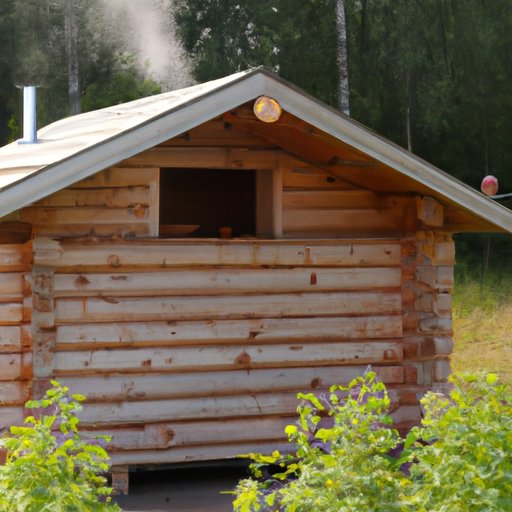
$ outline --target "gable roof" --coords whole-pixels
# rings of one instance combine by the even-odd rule
[[[265,69],[256,68],[217,80],[71,117],[58,121],[38,131],[38,142],[34,144],[12,143],[0,149],[0,217],[4,216],[136,154],[146,150],[254,99],[261,95],[271,96],[279,102],[284,111],[307,123],[327,136],[337,140],[366,155],[407,179],[407,183],[415,190],[414,184],[418,185],[418,190],[460,207],[479,220],[484,227],[493,230],[512,232],[512,212],[506,208],[411,153],[374,133],[352,119],[318,101]]]

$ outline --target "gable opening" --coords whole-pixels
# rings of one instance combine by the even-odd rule
[[[221,228],[224,237],[253,237],[257,235],[257,171],[251,170],[207,169],[190,169],[162,168],[160,172],[160,236],[165,237],[181,236],[217,238],[221,236]]]

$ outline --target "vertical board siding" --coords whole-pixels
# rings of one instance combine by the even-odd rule
[[[89,402],[81,414],[83,424],[94,431],[114,431],[113,459],[133,463],[154,457],[154,462],[210,457],[222,447],[223,458],[229,456],[229,446],[241,454],[246,446],[273,441],[273,446],[284,440],[283,425],[295,416],[297,391],[324,391],[334,383],[346,382],[363,373],[368,363],[374,365],[381,379],[391,386],[403,384],[402,302],[401,291],[401,243],[393,240],[368,243],[359,241],[327,242],[228,241],[218,242],[166,240],[119,243],[66,242],[58,243],[35,240],[37,265],[49,265],[55,272],[52,278],[53,374],[74,391],[88,395]]]

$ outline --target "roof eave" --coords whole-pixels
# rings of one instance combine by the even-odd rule
[[[180,105],[143,123],[74,154],[69,157],[44,167],[23,179],[5,187],[1,192],[0,217],[4,216],[105,169],[148,149],[220,115],[233,107],[246,102],[262,93],[265,75],[255,69],[232,82],[209,92],[202,96]]]
[[[332,136],[363,152],[386,165],[426,186],[445,198],[449,202],[456,202],[463,208],[492,225],[496,226],[505,231],[512,232],[512,212],[508,209],[483,195],[467,185],[448,175],[434,166],[429,164],[406,150],[384,139],[337,111],[326,106],[310,96],[303,94],[291,94],[288,85],[267,75],[265,87],[265,93],[270,95],[279,101],[283,109]]]

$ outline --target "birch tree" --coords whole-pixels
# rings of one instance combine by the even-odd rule
[[[336,0],[336,25],[337,47],[337,59],[336,57],[338,76],[338,102],[339,108],[345,115],[350,115],[349,98],[349,83],[348,62],[347,39],[347,33],[345,9],[345,5],[344,0]]]
[[[67,0],[65,15],[65,29],[67,52],[68,85],[70,108],[70,113],[73,115],[80,113],[81,109],[80,92],[79,67],[78,50],[78,32],[76,6],[75,0]]]

